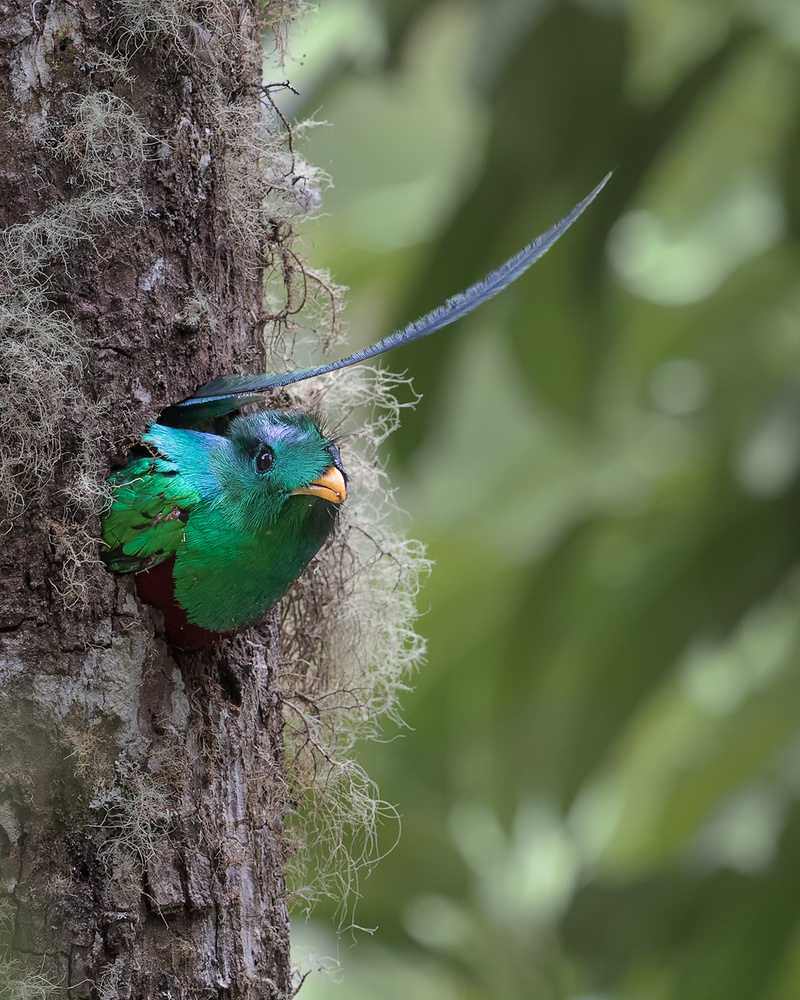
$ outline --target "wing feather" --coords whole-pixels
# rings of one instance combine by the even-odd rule
[[[157,456],[131,459],[123,469],[113,473],[108,480],[114,491],[112,503],[103,520],[103,537],[106,547],[100,555],[110,570],[120,573],[139,572],[161,563],[173,554],[183,540],[186,521],[200,499],[200,495],[181,475],[177,464]]]

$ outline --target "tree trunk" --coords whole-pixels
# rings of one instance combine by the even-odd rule
[[[78,0],[8,0],[0,27],[3,62],[0,179],[3,234],[0,317],[2,503],[7,528],[0,551],[0,678],[0,995],[48,995],[69,988],[69,997],[288,997],[288,926],[282,869],[284,793],[275,624],[199,654],[181,654],[160,640],[158,616],[135,601],[132,578],[107,574],[96,558],[102,481],[163,407],[187,395],[201,382],[259,357],[263,264],[288,241],[286,223],[262,207],[266,179],[280,170],[257,146],[270,127],[262,102],[259,0],[218,0],[190,6],[180,0],[119,0],[114,5]]]

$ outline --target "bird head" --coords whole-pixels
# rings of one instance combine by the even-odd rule
[[[215,464],[225,498],[241,520],[242,530],[252,533],[276,523],[279,517],[302,521],[313,511],[324,514],[334,521],[339,506],[346,498],[346,478],[337,445],[326,437],[317,421],[305,413],[292,411],[263,411],[252,415],[238,417],[231,424],[227,434],[231,447],[220,453]]]

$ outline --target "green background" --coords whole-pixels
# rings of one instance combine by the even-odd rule
[[[567,211],[613,167],[617,173],[599,199],[550,253],[510,290],[456,327],[395,353],[386,364],[411,373],[424,398],[388,445],[398,497],[436,564],[420,598],[429,659],[403,703],[410,729],[359,749],[360,761],[402,815],[402,840],[363,883],[355,921],[376,933],[335,934],[331,907],[294,920],[296,959],[312,971],[300,994],[308,1000],[707,1000],[796,1000],[800,992],[800,260],[800,5],[795,0],[387,1],[326,0],[294,37],[287,76],[301,92],[286,113],[328,120],[299,142],[304,155],[334,178],[319,220],[304,227],[312,261],[349,287],[349,339],[354,348],[372,342],[482,276]]]

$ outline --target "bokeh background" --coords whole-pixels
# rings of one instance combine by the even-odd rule
[[[287,75],[301,95],[282,101],[287,114],[330,121],[302,134],[301,151],[334,178],[320,220],[305,227],[311,259],[349,287],[349,340],[354,347],[372,342],[486,273],[567,211],[613,167],[615,178],[582,219],[523,280],[455,328],[395,353],[387,364],[410,372],[424,398],[387,449],[398,496],[436,565],[420,599],[429,659],[403,703],[409,730],[387,729],[387,742],[360,747],[360,759],[402,816],[401,841],[362,884],[356,922],[376,931],[336,934],[332,906],[294,920],[295,958],[314,970],[301,991],[307,1000],[798,1000],[800,991],[800,3],[788,0],[325,0],[293,36]]]

